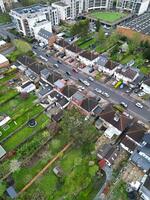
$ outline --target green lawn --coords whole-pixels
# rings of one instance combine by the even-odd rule
[[[121,179],[114,187],[112,192],[111,199],[112,200],[128,200],[129,199],[126,191],[126,185]]]
[[[18,145],[22,142],[34,132],[39,130],[43,127],[44,127],[48,124],[49,120],[49,119],[45,114],[41,114],[40,116],[36,118],[37,124],[37,126],[33,128],[31,128],[28,126],[27,126],[13,135],[12,137],[5,142],[3,146],[6,151],[10,151],[12,150]]]
[[[93,12],[89,15],[92,17],[100,20],[106,21],[112,23],[120,19],[125,17],[127,15],[125,13],[115,12],[103,12],[97,11],[99,12]]]
[[[93,160],[90,154],[84,155],[81,149],[82,148],[75,148],[65,153],[63,157],[58,161],[49,169],[47,173],[46,173],[32,185],[30,189],[26,192],[25,193],[21,199],[30,198],[31,200],[33,196],[34,196],[41,191],[40,193],[45,198],[43,199],[51,200],[60,199],[63,197],[67,200],[73,199],[80,200],[87,199],[85,200],[90,200],[94,198],[101,187],[103,184],[105,179],[102,175],[99,179],[94,175],[97,168],[98,169],[97,165],[95,165],[91,167],[88,164],[90,160]],[[63,178],[59,178],[55,176],[52,170],[54,166],[59,166],[62,168],[63,172]],[[20,173],[22,177],[22,173],[20,172]],[[94,168],[96,166],[96,170]]]
[[[5,13],[0,13],[0,25],[2,23],[3,24],[11,22],[11,18],[10,18],[9,14]]]

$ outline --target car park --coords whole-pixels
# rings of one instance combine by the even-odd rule
[[[125,102],[122,102],[119,104],[125,108],[129,107],[128,106]]]
[[[139,103],[138,101],[135,105],[139,108],[141,108],[142,110],[143,106],[140,102]]]

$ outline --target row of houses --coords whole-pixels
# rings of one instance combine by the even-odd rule
[[[150,94],[150,79],[148,78],[145,79],[144,75],[136,68],[129,65],[122,65],[116,62],[111,61],[108,57],[104,55],[100,55],[97,53],[92,52],[83,50],[78,47],[74,44],[70,44],[66,42],[66,41],[62,39],[58,39],[53,45],[55,49],[66,54],[66,56],[70,57],[75,59],[81,63],[87,66],[93,66],[96,70],[116,79],[118,81],[122,80],[121,81],[132,88],[141,85],[141,88],[145,93]]]

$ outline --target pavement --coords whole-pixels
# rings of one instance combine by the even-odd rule
[[[143,122],[148,123],[150,122],[150,107],[146,105],[144,105],[144,107],[142,109],[137,107],[135,104],[138,101],[125,93],[121,91],[115,90],[108,85],[95,80],[94,82],[90,82],[90,86],[86,88],[94,92],[95,87],[96,88],[98,88],[106,92],[110,95],[110,98],[108,100],[113,103],[119,103],[123,101],[124,102],[127,104],[128,104],[128,110],[129,114],[133,115],[133,116],[138,118],[143,121]],[[57,69],[61,74],[66,76],[66,71],[70,72],[71,74],[71,76],[67,78],[69,78],[75,81],[78,81],[78,79],[82,79],[86,80],[88,79],[88,75],[85,74],[80,71],[79,73],[76,73],[72,71],[72,66],[67,64],[63,62],[62,64],[59,64],[59,69]],[[56,58],[53,56],[46,57],[46,50],[40,49],[42,48],[33,49],[37,56],[38,57],[40,57],[40,55],[44,57],[49,60],[45,63],[48,65],[52,64],[52,65],[57,63],[57,58]],[[8,35],[12,40],[16,37],[15,36],[7,31],[7,29],[12,28],[13,28],[13,24],[9,24],[1,26],[0,27],[0,35],[4,35],[6,36]]]
[[[96,81],[92,82],[91,83],[88,79],[88,75],[85,74],[80,71],[77,73],[72,71],[72,66],[69,65],[65,63],[61,63],[63,64],[59,64],[59,68],[56,70],[59,71],[63,76],[63,73],[66,77],[66,71],[70,72],[71,76],[67,77],[75,81],[79,81],[77,80],[80,79],[88,80],[89,83],[90,82],[90,86],[86,88],[92,91],[94,91],[95,88],[98,88],[106,92],[110,95],[110,98],[106,100],[108,100],[113,103],[119,103],[123,101],[124,102],[127,104],[128,104],[128,110],[130,114],[140,119],[144,122],[149,122],[150,120],[150,109],[146,104],[142,109],[137,107],[135,104],[137,101],[127,94],[109,87],[108,85],[95,80]],[[47,53],[42,49],[34,49],[34,51],[38,57],[41,55],[47,59],[48,59],[48,63],[52,64],[52,65],[57,63],[57,58],[53,57],[55,56],[50,56],[47,58],[45,54]]]

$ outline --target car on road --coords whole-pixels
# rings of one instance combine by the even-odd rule
[[[80,85],[79,84],[78,89],[81,91],[85,89],[85,87],[84,87]]]
[[[62,61],[58,60],[57,59],[57,63],[62,64]]]
[[[129,106],[124,102],[123,101],[119,104],[125,108],[127,108]]]
[[[142,110],[143,106],[140,102],[139,103],[138,101],[135,105],[139,108],[141,108]]]
[[[102,93],[102,90],[101,90],[97,88],[95,88],[95,91],[100,94]]]
[[[102,95],[107,98],[111,97],[110,96],[107,92],[102,92]]]
[[[88,81],[89,79],[92,83],[94,80],[94,78],[92,77],[88,77]]]
[[[90,86],[90,83],[88,81],[84,80],[83,79],[83,84],[87,86]]]
[[[66,71],[66,74],[69,76],[71,76],[71,73],[68,71]]]
[[[57,64],[52,65],[56,68],[59,68],[59,65]]]
[[[72,71],[78,73],[78,69],[74,68],[73,67]]]
[[[89,74],[90,73],[94,72],[94,68],[92,66],[89,70]]]
[[[112,82],[112,86],[115,86],[118,81],[116,80]]]

